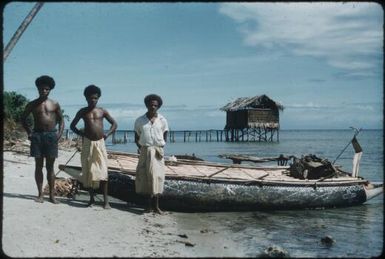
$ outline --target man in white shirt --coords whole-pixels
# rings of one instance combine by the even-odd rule
[[[159,195],[163,193],[163,189],[165,176],[164,167],[164,153],[163,148],[166,144],[168,128],[168,124],[166,119],[162,115],[157,112],[163,103],[161,97],[155,94],[151,94],[144,97],[144,102],[147,108],[147,112],[143,115],[136,119],[134,128],[135,132],[135,142],[139,149],[140,154],[136,172],[136,179],[135,184],[137,193],[147,196],[149,203],[146,212],[154,211],[155,213],[163,214],[159,207]]]

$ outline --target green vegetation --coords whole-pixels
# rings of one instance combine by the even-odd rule
[[[4,109],[4,119],[7,120],[11,120],[15,122],[21,122],[21,117],[25,107],[29,101],[26,97],[13,91],[9,92],[5,91],[3,95]]]
[[[3,120],[4,124],[4,139],[10,140],[11,139],[16,139],[25,138],[25,134],[21,125],[22,114],[26,105],[30,101],[26,97],[13,91],[9,92],[5,91],[3,93],[3,111],[4,116]],[[28,122],[32,124],[33,119],[31,115],[28,118]]]

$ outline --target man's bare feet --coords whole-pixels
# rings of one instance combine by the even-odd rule
[[[103,208],[106,209],[111,209],[110,205],[111,204],[107,203],[103,205]]]
[[[153,212],[153,209],[151,208],[145,208],[143,212],[144,213],[149,213]]]
[[[55,204],[59,204],[60,202],[56,199],[54,197],[50,197],[50,199],[49,199],[51,203]]]
[[[90,200],[87,205],[87,207],[93,207],[94,203],[95,205],[95,200]]]
[[[155,213],[162,215],[165,213],[161,210],[159,209],[161,208],[155,208],[154,210],[154,214]]]
[[[41,203],[45,202],[44,201],[44,200],[43,196],[39,196],[33,200],[36,202]]]

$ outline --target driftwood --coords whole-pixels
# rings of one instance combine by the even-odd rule
[[[30,145],[29,141],[23,140],[4,140],[3,145],[3,151],[9,151],[17,153],[25,154],[29,154],[30,150]]]
[[[194,153],[191,155],[186,155],[188,154],[182,155],[176,155],[174,156],[178,159],[191,160],[201,161],[205,161],[203,159],[196,157]]]
[[[55,182],[54,191],[54,195],[56,196],[63,197],[72,198],[78,193],[79,185],[78,181],[76,179],[70,178],[56,178]],[[46,195],[50,194],[49,193],[49,185],[47,184],[44,188],[43,193]]]
[[[230,159],[232,160],[234,164],[239,164],[243,161],[248,161],[256,163],[260,163],[273,161],[277,161],[278,165],[286,165],[289,160],[293,158],[293,156],[285,156],[281,154],[279,157],[260,157],[247,155],[237,154],[221,154],[218,156],[222,158]]]

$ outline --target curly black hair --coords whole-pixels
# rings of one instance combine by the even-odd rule
[[[98,87],[94,85],[91,85],[87,86],[84,90],[84,96],[87,97],[93,94],[98,94],[99,98],[101,95],[101,89]]]
[[[35,81],[36,88],[37,87],[46,86],[50,87],[51,90],[54,89],[55,85],[55,82],[53,78],[47,75],[45,75],[38,77]]]
[[[144,98],[144,102],[146,106],[147,107],[153,99],[154,100],[158,101],[159,108],[161,107],[163,103],[162,98],[158,95],[154,94],[150,94],[148,95]]]

